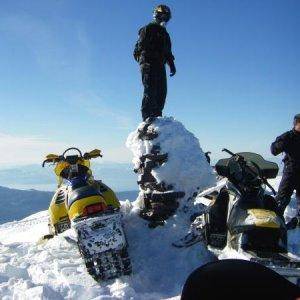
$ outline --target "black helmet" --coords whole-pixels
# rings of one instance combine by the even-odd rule
[[[160,23],[163,22],[168,22],[171,18],[171,11],[169,7],[165,5],[159,5],[154,9],[153,14],[153,18]]]
[[[294,122],[299,122],[300,120],[300,114],[296,114],[294,117]]]

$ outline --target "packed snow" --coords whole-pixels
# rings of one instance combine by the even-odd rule
[[[47,211],[40,212],[22,220],[0,225],[0,298],[5,300],[12,299],[118,299],[179,299],[182,286],[189,273],[212,258],[203,245],[197,244],[189,248],[181,249],[171,247],[171,243],[184,232],[180,229],[180,223],[173,220],[168,221],[167,226],[151,229],[147,228],[147,222],[136,216],[137,204],[123,201],[122,208],[129,246],[129,251],[133,266],[133,275],[104,283],[98,284],[87,274],[83,261],[80,256],[76,245],[65,240],[64,235],[72,235],[70,231],[43,244],[37,244],[40,237],[48,231],[47,225],[48,217]],[[300,255],[300,229],[289,231],[289,245],[291,252]],[[295,197],[286,212],[286,217],[292,217],[295,213]],[[277,187],[281,177],[271,183]]]
[[[183,124],[171,117],[159,117],[150,125],[149,129],[158,133],[158,137],[153,140],[140,140],[138,130],[145,125],[142,122],[135,131],[129,134],[126,145],[133,153],[133,165],[138,168],[141,156],[149,153],[153,145],[159,145],[161,149],[160,153],[168,153],[168,161],[158,168],[153,169],[151,173],[157,181],[159,183],[163,181],[173,186],[175,191],[181,191],[185,192],[185,198],[180,200],[180,208],[185,207],[193,202],[188,203],[196,192],[198,192],[210,186],[215,185],[216,181],[216,177],[211,167],[207,161],[198,139],[189,131],[185,128]]]

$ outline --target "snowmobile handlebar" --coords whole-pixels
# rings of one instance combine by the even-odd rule
[[[236,154],[225,148],[224,149],[223,147],[222,152],[225,152],[231,155],[232,156],[236,156]]]
[[[74,147],[69,147],[71,148],[66,149],[61,156],[64,157],[65,157],[65,155],[68,151],[73,150],[77,151],[78,152],[80,157],[82,158],[83,157],[82,153],[78,148]]]
[[[275,190],[267,180],[268,179],[263,176],[262,177],[261,171],[259,167],[255,162],[251,161],[251,162],[255,167],[257,170],[259,179],[270,189],[274,196],[275,194],[276,196],[276,192]],[[225,152],[229,154],[233,157],[234,156],[238,157],[239,160],[245,161],[245,158],[242,156],[238,154],[234,153],[231,151],[223,147],[222,152]],[[245,166],[247,166],[246,164]]]
[[[95,149],[89,152],[87,152],[82,155],[82,153],[78,148],[74,147],[70,147],[64,151],[62,155],[49,154],[42,164],[42,167],[44,167],[46,163],[56,163],[65,161],[69,161],[68,160],[69,157],[72,161],[76,159],[76,163],[78,159],[82,159],[89,160],[93,158],[102,157],[101,150],[97,149]],[[71,150],[74,150],[78,152],[79,155],[76,155],[66,156],[66,153]]]
[[[56,163],[62,160],[61,159],[58,155],[57,158],[48,158],[43,161],[42,166],[42,167],[46,167],[44,166],[48,163]]]

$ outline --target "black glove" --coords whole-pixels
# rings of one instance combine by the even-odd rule
[[[172,59],[169,63],[170,71],[170,77],[174,76],[176,73],[176,68],[173,60]]]

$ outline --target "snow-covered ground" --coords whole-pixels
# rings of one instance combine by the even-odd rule
[[[101,284],[97,284],[87,273],[83,261],[80,256],[76,245],[66,241],[63,236],[58,236],[44,244],[37,244],[38,239],[47,232],[47,212],[44,211],[17,222],[7,223],[0,226],[0,299],[165,299],[175,297],[179,295],[183,284],[189,273],[194,269],[211,259],[209,254],[202,245],[196,245],[187,249],[176,249],[170,244],[183,233],[178,223],[172,221],[163,228],[149,229],[146,222],[138,217],[130,202],[121,203],[125,214],[125,228],[130,247],[129,252],[132,260],[133,270],[133,275]]]
[[[74,299],[93,300],[123,299],[140,300],[179,299],[182,287],[189,274],[195,269],[214,258],[200,242],[188,248],[175,248],[171,244],[186,235],[190,224],[189,218],[193,208],[190,196],[194,193],[215,184],[215,179],[199,145],[199,141],[178,122],[171,118],[158,119],[154,125],[160,133],[158,139],[162,151],[169,154],[168,162],[157,170],[153,170],[153,174],[158,181],[165,180],[174,186],[176,190],[184,190],[186,195],[175,215],[167,220],[165,225],[150,229],[147,222],[138,216],[142,201],[131,202],[127,200],[121,202],[121,207],[124,217],[124,226],[129,246],[129,253],[132,263],[133,275],[97,284],[86,271],[84,263],[80,255],[76,244],[66,240],[63,236],[73,234],[71,229],[45,243],[38,243],[39,238],[48,232],[48,218],[47,211],[41,211],[22,220],[0,225],[0,298],[5,300],[12,299]],[[133,151],[135,158],[145,153],[151,142],[140,142],[135,132],[130,135],[127,144]],[[300,254],[299,240],[299,229],[289,233],[289,244],[291,251]],[[287,212],[287,218],[291,217],[295,212],[295,198]],[[280,178],[272,182],[276,188]]]
[[[22,220],[4,224],[0,226],[0,299],[6,299],[154,299],[179,299],[182,286],[189,273],[193,270],[211,259],[210,255],[200,243],[186,249],[173,248],[170,244],[184,233],[180,221],[175,218],[169,220],[165,227],[159,227],[155,229],[149,229],[146,222],[138,217],[136,213],[137,209],[132,203],[126,201],[121,203],[125,217],[124,221],[129,245],[129,251],[133,266],[133,275],[104,283],[98,284],[87,274],[83,262],[75,245],[66,241],[63,236],[58,236],[44,244],[37,244],[38,239],[47,232],[47,211],[43,211]],[[289,233],[289,246],[291,251],[300,255],[300,232],[297,228]],[[294,214],[295,198],[293,198],[291,206],[287,211],[289,217]],[[280,180],[279,176],[276,180],[271,181],[276,188]]]

